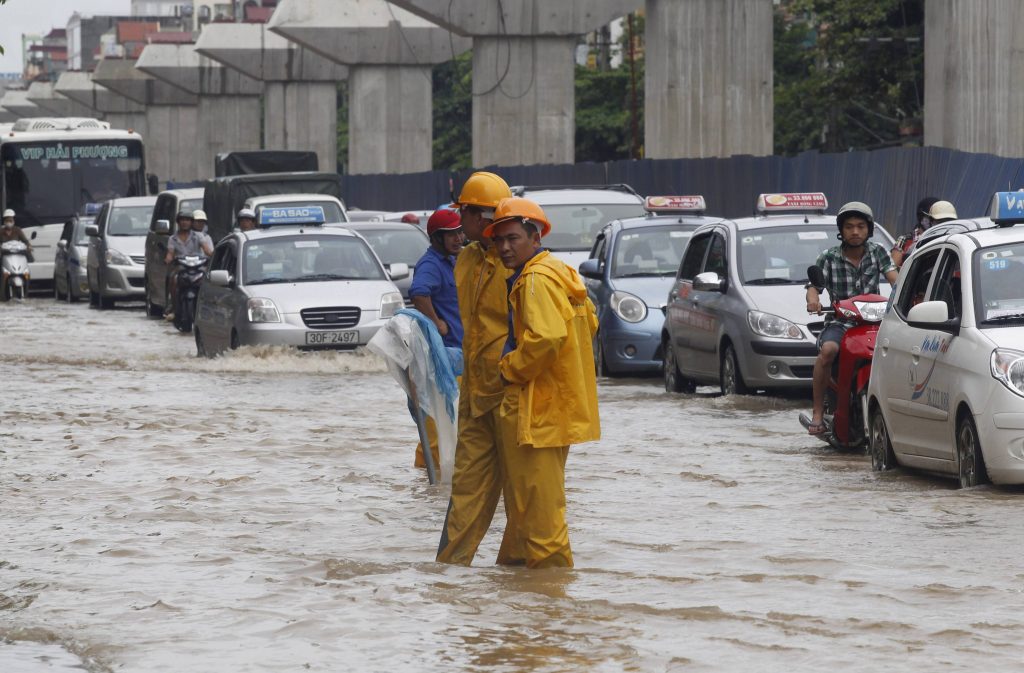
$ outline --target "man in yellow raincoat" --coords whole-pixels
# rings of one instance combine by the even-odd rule
[[[506,279],[510,272],[504,267],[482,229],[491,222],[498,202],[512,194],[504,179],[492,173],[476,172],[466,182],[455,205],[459,207],[463,232],[471,242],[457,256],[454,272],[463,329],[464,369],[460,385],[459,424],[451,497],[437,553],[437,562],[470,565],[492,521],[504,482],[497,409],[502,401],[502,386],[498,370],[498,361],[508,333]],[[497,563],[508,564],[522,563],[522,556],[503,540]]]
[[[498,203],[493,223],[483,231],[491,239],[505,267],[514,270],[508,280],[510,330],[499,365],[505,387],[499,417],[506,475],[506,507],[508,518],[506,541],[513,548],[522,550],[528,568],[573,567],[566,517],[564,474],[569,445],[599,439],[600,433],[592,342],[598,326],[595,311],[577,272],[542,248],[541,240],[552,228],[539,204],[517,196]]]

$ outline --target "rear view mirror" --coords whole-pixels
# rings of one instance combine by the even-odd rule
[[[602,276],[601,273],[600,264],[598,259],[588,259],[580,263],[579,268],[579,272],[583,277],[596,280],[600,280]]]
[[[65,250],[67,246],[67,241],[64,239],[60,239],[57,244],[57,248],[61,250]]]
[[[156,221],[152,227],[152,231],[157,234],[165,235],[170,233],[170,221],[165,219],[161,219]]]
[[[949,318],[949,305],[943,301],[928,301],[913,306],[907,314],[907,324],[914,328],[946,332],[955,335],[959,333],[960,323],[960,317]]]
[[[99,237],[99,232],[97,225],[88,225],[85,230],[86,235],[92,237]]]
[[[227,270],[212,270],[210,273],[210,283],[215,286],[222,287],[229,287],[232,283],[232,278]]]
[[[409,277],[409,268],[407,264],[403,263],[393,263],[388,266],[388,274],[391,280],[401,280]]]
[[[694,290],[703,291],[715,291],[719,292],[723,290],[724,282],[715,272],[704,272],[696,276],[693,282],[693,286]]]

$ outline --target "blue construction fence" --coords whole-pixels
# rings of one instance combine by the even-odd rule
[[[827,154],[812,151],[793,157],[736,156],[727,158],[613,161],[609,162],[491,168],[511,185],[584,185],[626,183],[642,195],[703,194],[710,214],[732,218],[752,215],[758,193],[820,191],[827,195],[831,213],[848,200],[866,201],[875,211],[877,219],[894,235],[913,229],[915,204],[926,195],[953,201],[961,217],[986,216],[993,192],[1024,188],[1024,159],[965,152],[936,147],[898,147],[877,150]],[[343,175],[343,190],[349,207],[389,211],[430,209],[449,201],[472,171],[436,171],[396,175]]]

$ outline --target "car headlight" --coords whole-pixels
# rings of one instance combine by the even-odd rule
[[[1018,395],[1024,396],[1024,352],[1010,349],[997,348],[991,353],[990,366],[992,376],[1001,382],[1012,392]]]
[[[130,258],[123,253],[115,249],[110,249],[108,248],[105,254],[105,260],[108,265],[131,265],[132,263]]]
[[[888,302],[853,302],[860,313],[863,319],[870,322],[880,322],[886,313]]]
[[[280,314],[273,301],[265,298],[250,298],[247,303],[248,318],[250,322],[257,323],[266,323],[281,322]]]
[[[748,313],[748,323],[751,329],[755,334],[766,337],[790,339],[803,339],[803,334],[798,325],[779,316],[750,309]]]
[[[612,293],[610,300],[610,306],[616,316],[627,322],[636,323],[643,321],[647,315],[647,307],[644,301],[638,297],[629,293],[621,291],[616,291]]]
[[[400,292],[388,292],[381,296],[380,313],[380,318],[389,318],[394,316],[398,310],[404,307],[404,301]]]

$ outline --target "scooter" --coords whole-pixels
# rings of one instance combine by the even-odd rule
[[[24,300],[28,294],[30,277],[27,252],[28,248],[22,241],[14,240],[0,244],[0,270],[2,270],[2,278],[0,282],[2,286],[2,297],[5,302],[13,298]]]
[[[175,261],[177,266],[177,295],[178,299],[174,314],[174,325],[180,332],[191,332],[193,324],[199,288],[201,284],[208,258],[204,256],[178,256]]]
[[[826,394],[823,420],[826,431],[816,436],[837,449],[852,450],[864,449],[868,445],[867,410],[867,392],[876,337],[889,300],[879,294],[865,294],[835,302],[830,312],[845,321],[853,323],[841,339],[838,355],[834,361]],[[808,268],[808,276],[812,284],[820,289],[824,286],[824,278],[820,268],[813,266]],[[810,427],[812,419],[802,412],[798,418],[805,429]]]

